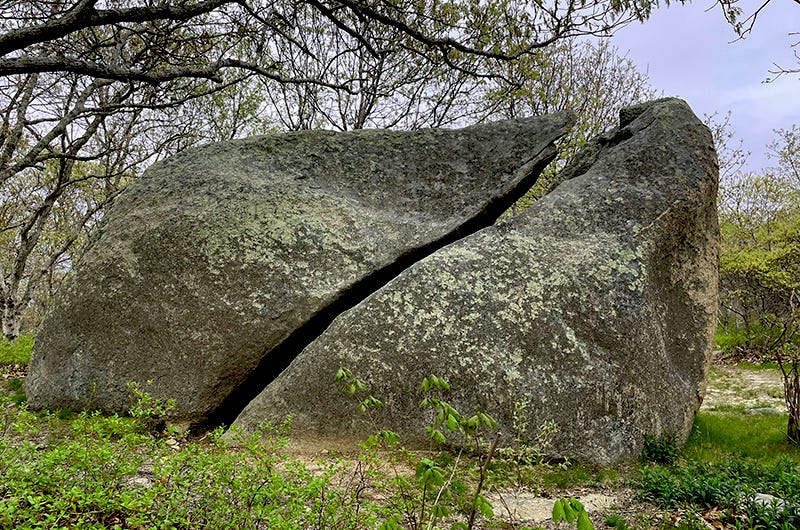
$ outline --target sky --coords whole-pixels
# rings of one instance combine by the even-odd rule
[[[790,44],[800,40],[800,35],[788,35],[792,32],[800,32],[800,5],[791,0],[772,0],[758,18],[752,33],[745,40],[739,40],[713,0],[696,0],[691,4],[682,5],[678,3],[655,10],[650,19],[641,24],[635,23],[620,30],[612,38],[612,43],[638,66],[639,70],[648,73],[651,86],[665,96],[676,96],[685,99],[699,117],[716,113],[720,119],[730,110],[731,131],[743,141],[744,149],[751,152],[748,168],[755,171],[776,163],[767,158],[767,144],[776,138],[774,129],[791,128],[792,124],[800,124],[800,74],[785,75],[770,83],[764,83],[776,63],[790,67],[799,67]],[[739,5],[749,14],[763,2],[740,0]]]

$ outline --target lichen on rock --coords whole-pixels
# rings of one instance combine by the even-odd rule
[[[711,134],[683,101],[665,98],[623,113],[625,125],[599,136],[567,172],[561,185],[524,213],[462,239],[428,256],[351,310],[343,314],[243,411],[235,424],[245,429],[292,414],[296,436],[354,440],[367,435],[371,427],[332,380],[339,367],[349,368],[386,406],[387,427],[399,432],[408,443],[422,442],[428,417],[419,408],[418,384],[430,373],[447,379],[453,388],[447,400],[465,415],[480,411],[495,417],[504,433],[513,432],[514,403],[528,402],[526,424],[532,429],[552,419],[559,427],[552,449],[558,454],[605,465],[635,458],[641,453],[645,434],[675,433],[684,441],[702,399],[715,322],[718,233],[715,208],[717,166]]]
[[[103,223],[100,235],[64,284],[38,335],[25,388],[32,407],[126,410],[132,401],[126,383],[153,381],[148,389],[155,397],[176,399],[175,419],[229,423],[251,398],[339,313],[354,305],[404,268],[451,241],[490,224],[531,185],[555,153],[554,143],[575,121],[570,113],[499,122],[455,130],[327,132],[309,131],[251,138],[189,149],[154,167],[124,191]]]

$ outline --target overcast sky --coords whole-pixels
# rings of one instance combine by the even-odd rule
[[[712,0],[694,0],[693,4],[683,5],[678,3],[668,8],[660,8],[643,24],[636,23],[621,30],[613,37],[613,43],[643,70],[648,72],[652,87],[666,96],[677,96],[687,100],[698,116],[718,112],[721,117],[730,110],[733,132],[744,141],[744,147],[751,152],[750,169],[758,169],[771,163],[766,157],[766,145],[775,137],[773,130],[777,128],[790,128],[792,124],[800,124],[800,75],[784,76],[771,83],[763,83],[774,63],[792,67],[798,66],[790,45],[800,39],[800,35],[789,36],[789,32],[800,32],[800,6],[792,0],[773,0],[761,14],[752,33],[746,39],[734,42],[736,35]],[[761,4],[748,0],[738,2],[746,10]]]

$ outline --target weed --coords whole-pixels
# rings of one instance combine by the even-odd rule
[[[749,460],[734,459],[718,464],[693,462],[683,467],[670,467],[649,466],[643,468],[639,488],[640,494],[649,499],[658,501],[667,508],[683,505],[694,506],[704,509],[716,508],[722,510],[721,520],[738,528],[797,528],[796,523],[800,521],[800,512],[797,507],[800,500],[800,466],[788,459],[782,459],[772,464],[764,464]],[[753,501],[758,493],[770,494],[782,499],[781,503],[766,504]],[[770,521],[766,526],[761,525],[763,521]]]
[[[20,405],[26,402],[26,396],[24,392],[23,384],[23,380],[20,378],[12,378],[6,381],[5,385],[9,394],[9,398],[15,405]]]
[[[616,530],[627,530],[628,526],[626,520],[621,516],[617,514],[610,514],[605,517],[604,522],[607,527],[613,528]]]
[[[582,503],[576,499],[572,498],[563,498],[555,501],[552,514],[553,521],[557,524],[564,520],[569,524],[576,523],[578,530],[594,530],[594,527],[590,521],[587,513]]]
[[[166,419],[169,413],[176,408],[176,403],[173,399],[163,400],[152,397],[138,382],[129,382],[128,387],[132,394],[134,400],[134,404],[130,409],[130,415],[140,423],[144,430],[151,432],[158,432],[163,431],[166,427]],[[152,386],[152,381],[147,381],[145,388]]]
[[[426,434],[436,445],[445,446],[448,442],[448,435],[454,436],[460,448],[450,475],[431,458],[420,458],[414,466],[417,485],[421,490],[418,495],[413,494],[411,487],[407,480],[395,471],[394,485],[400,490],[400,498],[397,504],[404,512],[403,519],[413,528],[431,528],[440,520],[450,515],[450,507],[445,502],[458,504],[458,500],[465,496],[463,482],[456,477],[458,466],[465,446],[471,446],[478,455],[485,444],[483,432],[496,430],[497,424],[491,417],[481,412],[477,412],[471,416],[464,416],[444,399],[444,394],[451,389],[449,383],[435,374],[422,379],[419,389],[422,398],[419,408],[431,410],[431,423],[426,428]],[[369,417],[377,432],[368,441],[368,447],[374,448],[379,447],[392,454],[395,461],[407,458],[409,454],[400,446],[399,437],[395,432],[380,428],[379,420],[374,412],[384,407],[380,400],[369,394],[366,385],[345,368],[340,368],[334,377],[344,392],[355,397],[359,409]],[[485,458],[478,470],[478,480],[473,493],[463,509],[467,517],[466,521],[455,523],[452,528],[470,530],[475,526],[478,514],[490,520],[494,515],[493,508],[482,492],[499,440],[498,432]],[[399,527],[399,519],[396,515],[387,519],[382,528],[389,530]]]

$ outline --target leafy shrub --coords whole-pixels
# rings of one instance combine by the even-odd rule
[[[616,530],[627,530],[628,526],[626,520],[621,516],[617,514],[610,514],[605,517],[604,522],[607,527],[613,528]]]
[[[451,515],[451,509],[455,504],[467,515],[467,520],[454,523],[451,528],[466,530],[474,529],[478,514],[490,520],[494,515],[493,508],[482,493],[485,480],[499,441],[499,433],[495,434],[494,441],[478,471],[477,484],[472,495],[467,494],[464,482],[455,476],[461,456],[466,445],[472,445],[477,455],[485,445],[484,433],[497,430],[497,424],[493,418],[479,411],[471,416],[463,415],[444,399],[450,388],[449,382],[433,374],[423,378],[419,388],[421,396],[420,408],[431,411],[431,422],[426,428],[426,434],[433,442],[441,447],[447,446],[449,439],[455,438],[457,442],[458,456],[449,477],[445,480],[445,472],[433,458],[420,458],[414,465],[415,469],[416,487],[422,491],[413,495],[408,480],[395,472],[394,483],[401,495],[396,503],[404,512],[402,518],[414,528],[433,527],[439,521]],[[399,443],[399,435],[380,426],[380,420],[375,412],[383,408],[383,403],[369,393],[366,385],[346,368],[340,368],[335,375],[335,379],[344,393],[353,396],[361,412],[366,414],[378,433],[369,438],[366,445],[373,451],[370,460],[374,461],[374,451],[378,447],[390,454],[393,461],[408,460],[409,455]],[[399,518],[395,513],[385,521],[381,528],[387,530],[400,529]]]
[[[677,445],[677,434],[671,431],[663,431],[660,436],[645,434],[644,446],[641,458],[643,462],[648,463],[648,462],[668,465],[672,465],[678,460],[679,452]]]
[[[590,521],[587,513],[582,503],[576,499],[572,498],[563,498],[555,501],[552,513],[552,519],[557,524],[564,521],[569,524],[576,523],[578,530],[594,530],[594,527]]]
[[[236,448],[229,446],[220,429],[195,442],[181,438],[179,447],[171,436],[157,436],[143,430],[139,418],[82,411],[63,421],[54,413],[32,413],[24,406],[13,406],[7,400],[1,403],[0,435],[0,528],[40,529],[71,528],[89,529],[200,528],[228,529],[255,528],[377,528],[380,509],[358,496],[353,488],[337,487],[334,477],[350,473],[343,464],[335,461],[312,474],[305,464],[285,458],[280,452],[283,441],[262,433],[236,440]]]

